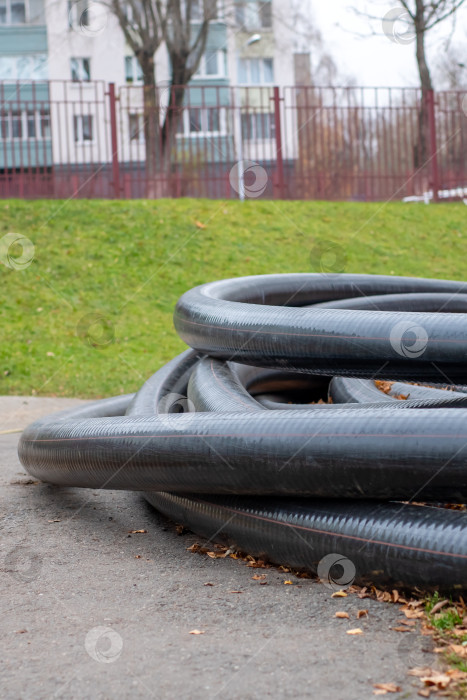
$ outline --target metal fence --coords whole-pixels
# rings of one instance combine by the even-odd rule
[[[120,88],[101,82],[0,82],[0,197],[99,197],[128,198],[164,196],[176,197],[322,199],[369,201],[409,198],[433,199],[467,197],[467,92],[457,91],[421,93],[418,89],[285,87],[261,86],[242,87],[197,85],[176,89],[159,86],[151,100],[141,85],[126,85]]]

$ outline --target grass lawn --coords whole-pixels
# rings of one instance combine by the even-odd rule
[[[28,237],[36,247],[34,261],[21,271],[0,265],[0,285],[2,341],[0,347],[0,394],[100,397],[136,390],[147,377],[185,347],[173,329],[172,314],[177,297],[192,286],[215,279],[252,274],[335,270],[339,271],[464,279],[467,254],[466,207],[462,204],[433,205],[247,201],[243,203],[187,199],[150,201],[0,201],[0,238],[10,231]],[[13,256],[21,254],[21,248],[14,245],[10,252]]]

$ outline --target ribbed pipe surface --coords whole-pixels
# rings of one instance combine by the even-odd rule
[[[153,375],[135,395],[112,398],[34,422],[22,435],[19,448],[20,460],[32,476],[60,485],[140,490],[162,512],[208,538],[221,539],[269,560],[317,571],[328,554],[337,553],[349,561],[353,579],[448,587],[467,587],[467,514],[428,504],[467,503],[467,283],[364,275],[300,275],[252,277],[214,282],[188,291],[177,303],[174,319],[177,332],[192,347]]]

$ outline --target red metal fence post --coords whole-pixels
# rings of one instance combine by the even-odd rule
[[[426,91],[426,96],[428,115],[429,137],[429,150],[431,169],[430,167],[433,193],[433,201],[437,202],[439,199],[439,176],[437,152],[436,124],[435,103],[435,95],[433,90]]]
[[[109,90],[107,94],[109,98],[110,118],[111,142],[112,167],[114,195],[116,199],[120,197],[120,175],[119,170],[118,147],[117,116],[116,118],[116,106],[115,83],[109,83]]]
[[[284,172],[282,147],[281,124],[280,104],[283,99],[280,96],[278,85],[273,88],[273,96],[272,98],[274,105],[275,139],[276,143],[276,158],[277,180],[277,187],[280,198],[284,198]]]

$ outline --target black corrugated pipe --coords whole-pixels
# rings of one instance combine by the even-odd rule
[[[162,512],[205,536],[223,540],[272,561],[317,571],[335,552],[348,563],[352,579],[467,588],[467,513],[432,506],[467,502],[467,283],[364,275],[293,274],[252,277],[209,283],[185,293],[176,305],[175,327],[191,348],[150,377],[135,396],[115,397],[34,422],[21,436],[19,458],[31,475],[52,483],[73,486],[140,490]],[[374,378],[388,381],[382,392]]]

